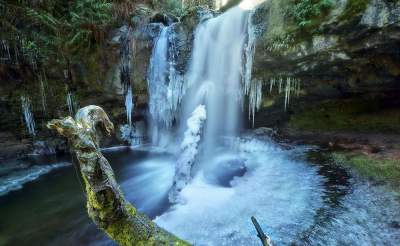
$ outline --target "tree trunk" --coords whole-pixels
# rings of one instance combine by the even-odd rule
[[[57,130],[58,133],[68,139],[70,146],[78,161],[81,175],[83,180],[87,197],[87,209],[89,216],[99,228],[103,230],[106,234],[120,245],[189,245],[188,243],[178,238],[155,224],[146,216],[138,212],[135,207],[126,200],[115,179],[113,171],[108,161],[102,154],[99,147],[99,140],[103,133],[109,135],[113,131],[114,127],[104,110],[97,106],[88,106],[78,110],[74,120],[71,116],[60,120],[52,120],[47,125],[48,128]]]

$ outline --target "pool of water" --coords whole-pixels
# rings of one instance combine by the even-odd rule
[[[383,187],[354,179],[343,169],[318,158],[305,158],[309,148],[298,146],[289,146],[283,147],[266,138],[260,138],[250,135],[232,139],[226,139],[213,157],[197,161],[192,182],[181,191],[178,205],[168,203],[168,193],[173,181],[174,163],[177,158],[176,154],[149,148],[117,148],[105,150],[104,153],[114,168],[117,179],[128,200],[132,202],[139,210],[147,214],[161,226],[196,245],[261,245],[249,217],[255,216],[265,231],[272,239],[275,245],[394,245],[400,241],[400,219],[399,204],[394,195]],[[88,218],[85,209],[85,197],[75,169],[72,165],[56,169],[32,182],[25,183],[22,189],[12,191],[0,197],[0,245],[46,245],[114,245]],[[45,164],[65,163],[67,158],[61,158],[46,162]]]

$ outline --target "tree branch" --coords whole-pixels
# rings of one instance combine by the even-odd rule
[[[98,227],[103,230],[106,234],[120,245],[190,245],[158,226],[146,216],[138,212],[135,207],[126,200],[115,179],[113,170],[106,158],[102,154],[99,147],[99,140],[104,132],[108,136],[115,128],[102,108],[97,106],[88,106],[79,110],[74,119],[70,116],[60,120],[52,120],[47,125],[48,128],[57,130],[58,133],[68,139],[72,150],[76,156],[79,163],[80,172],[83,180],[87,197],[87,209],[89,217],[93,220]]]

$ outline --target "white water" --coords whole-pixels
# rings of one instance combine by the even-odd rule
[[[322,206],[322,178],[317,173],[317,169],[304,163],[288,159],[289,152],[281,149],[267,139],[257,139],[253,136],[239,138],[227,139],[225,145],[218,148],[218,155],[201,164],[202,168],[194,177],[192,181],[181,191],[180,196],[186,202],[176,204],[167,212],[155,219],[158,224],[196,245],[261,245],[250,220],[250,216],[256,216],[266,233],[270,235],[276,244],[287,244],[296,239],[299,234],[314,223],[314,217],[318,208]]]
[[[222,15],[205,21],[198,26],[196,30],[193,51],[186,81],[188,88],[182,106],[183,108],[180,117],[182,124],[189,118],[191,113],[198,105],[202,104],[206,105],[207,111],[207,120],[205,125],[203,141],[204,151],[204,156],[210,156],[217,145],[220,136],[237,136],[241,122],[241,105],[243,94],[241,89],[241,85],[243,70],[243,59],[245,43],[247,39],[248,31],[248,24],[249,12],[238,8],[233,8]],[[185,130],[185,125],[181,125],[181,132]]]
[[[53,170],[71,165],[70,163],[57,163],[59,164],[43,165],[38,165],[14,171],[5,176],[0,176],[0,196],[4,195],[14,190],[22,189],[23,185],[27,183],[37,179],[41,176],[48,173]]]
[[[29,98],[24,96],[21,96],[21,104],[23,116],[24,116],[25,126],[27,130],[30,135],[34,136],[36,135],[35,124],[35,123],[32,111],[31,110],[31,103]]]
[[[181,145],[181,152],[176,164],[174,180],[173,185],[169,194],[169,200],[174,203],[178,201],[179,192],[188,184],[191,179],[193,165],[195,161],[199,151],[199,145],[201,138],[201,133],[206,116],[206,110],[204,105],[199,105],[193,112],[191,116],[187,121],[187,129],[185,132],[183,141]]]
[[[326,195],[323,184],[326,179],[318,174],[318,168],[300,161],[295,161],[289,158],[293,153],[283,150],[268,139],[259,139],[255,136],[240,137],[242,109],[245,95],[249,97],[249,119],[254,123],[255,111],[259,109],[262,101],[262,81],[251,79],[252,63],[255,50],[255,31],[251,21],[252,13],[236,7],[219,16],[202,21],[196,29],[190,66],[185,78],[184,90],[169,90],[170,83],[176,81],[169,76],[170,55],[168,51],[170,26],[163,29],[153,50],[149,80],[150,112],[156,125],[153,135],[160,131],[160,125],[169,130],[175,118],[179,122],[178,139],[188,143],[178,154],[172,188],[163,187],[162,195],[169,191],[169,200],[174,203],[170,209],[156,218],[155,222],[170,231],[196,245],[261,245],[249,217],[256,216],[265,231],[276,245],[288,245],[301,242],[305,232],[311,230],[326,232],[326,225],[317,220],[321,211],[328,208],[324,201]],[[371,219],[369,215],[358,217],[339,209],[345,216],[340,220],[329,218],[332,228],[340,227],[342,241],[330,241],[322,234],[309,234],[307,240],[324,245],[328,242],[333,246],[337,242],[345,243],[349,240],[356,244],[357,239],[367,239],[370,228],[377,228],[366,222]],[[282,78],[270,80],[270,92],[276,85],[279,93],[285,92],[284,106],[287,110],[292,95],[300,95],[300,83],[296,78]],[[195,131],[188,130],[187,121],[193,117],[193,111],[200,105],[207,107],[207,117],[203,131],[199,134],[201,126],[197,123]],[[399,234],[387,228],[388,215],[378,225],[390,231],[390,235],[385,235],[375,241],[369,241],[374,243],[389,242]],[[168,91],[177,98],[182,98],[181,108],[178,116],[168,100]],[[347,209],[356,209],[358,205],[344,203]],[[349,224],[345,223],[346,216],[351,216],[355,219]],[[400,217],[392,211],[395,205],[391,204],[388,214]],[[354,239],[351,234],[354,229],[361,230]],[[379,207],[369,204],[377,211]]]

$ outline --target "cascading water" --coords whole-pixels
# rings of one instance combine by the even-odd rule
[[[203,135],[204,152],[204,156],[210,156],[216,148],[219,137],[226,136],[235,136],[238,132],[240,124],[241,106],[243,99],[243,94],[241,89],[241,85],[243,70],[243,64],[244,48],[248,35],[249,19],[251,16],[249,12],[236,7],[218,17],[205,21],[198,26],[195,33],[194,47],[186,82],[188,87],[184,100],[182,113],[180,117],[183,123],[189,118],[191,113],[198,105],[202,104],[206,105],[207,111],[207,118]],[[181,126],[181,131],[185,131],[185,126]],[[246,71],[251,70],[251,68],[246,68]]]
[[[37,135],[36,134],[34,116],[33,118],[33,114],[31,111],[31,105],[29,97],[21,96],[21,102],[22,110],[24,118],[26,129],[27,129],[29,134],[33,136]]]

